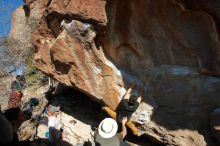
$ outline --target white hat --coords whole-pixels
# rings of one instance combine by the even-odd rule
[[[118,126],[115,120],[111,118],[106,118],[99,124],[98,131],[99,135],[104,138],[109,138],[113,137],[116,133],[118,129]]]

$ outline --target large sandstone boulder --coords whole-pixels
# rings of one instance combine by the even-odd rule
[[[179,0],[147,0],[143,1],[123,0],[118,1],[116,0],[109,1],[101,0],[71,0],[67,1],[51,0],[40,10],[46,10],[36,18],[41,18],[37,30],[33,33],[34,57],[36,67],[46,74],[62,83],[75,88],[85,93],[96,101],[106,105],[115,110],[119,104],[125,92],[128,85],[134,80],[137,85],[134,91],[134,95],[139,87],[144,86],[144,98],[142,103],[132,118],[139,130],[139,135],[144,134],[156,141],[168,145],[193,146],[218,145],[211,135],[209,127],[209,114],[212,109],[220,105],[220,101],[218,98],[220,94],[220,79],[199,74],[198,70],[202,69],[214,71],[219,71],[220,63],[220,46],[218,29],[219,15],[219,6],[213,0],[206,3],[202,0],[185,1]],[[30,6],[30,14],[35,13]],[[34,1],[35,5],[41,1]]]

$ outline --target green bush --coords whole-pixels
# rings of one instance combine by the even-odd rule
[[[25,64],[26,64],[24,72],[26,79],[26,81],[28,85],[35,84],[43,84],[43,80],[48,78],[47,76],[42,73],[38,70],[36,68],[33,63],[33,59],[32,56],[29,56],[26,60]]]

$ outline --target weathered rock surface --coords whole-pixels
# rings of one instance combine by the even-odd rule
[[[11,83],[15,78],[13,76],[9,75],[5,76],[2,76],[0,79],[0,98],[1,96],[0,101],[1,110],[6,110],[8,106],[8,98],[10,94],[11,86],[12,85],[7,83]]]
[[[13,14],[11,20],[12,27],[10,28],[12,28],[10,32],[10,36],[15,39],[18,39],[23,42],[27,40],[25,39],[29,39],[30,42],[30,35],[31,35],[30,31],[30,27],[28,27],[28,18],[26,18],[24,8],[23,10],[23,6],[22,6],[18,8],[17,8],[15,12]]]
[[[201,75],[197,72],[200,68],[215,71],[219,71],[220,65],[220,46],[218,29],[219,17],[219,4],[213,0],[206,2],[202,0],[185,1],[181,0],[156,0],[134,1],[114,0],[110,1],[100,0],[71,0],[65,1],[51,0],[41,10],[45,10],[40,20],[40,23],[33,35],[33,42],[35,47],[34,54],[35,66],[46,74],[67,85],[78,89],[89,95],[92,99],[116,109],[125,91],[126,86],[134,80],[136,81],[137,87],[144,86],[145,92],[143,102],[132,118],[140,130],[140,134],[146,134],[154,140],[167,145],[195,146],[218,145],[211,135],[209,127],[209,114],[211,110],[220,104],[220,100],[218,98],[220,94],[220,79],[212,77]],[[60,27],[62,21],[65,27]],[[30,7],[30,14],[34,9]]]
[[[48,3],[49,5],[49,0],[23,0],[26,5],[22,6],[24,7],[25,14],[28,18],[29,17],[37,19],[40,19],[42,16],[47,7]]]
[[[212,131],[214,135],[220,144],[220,118],[219,120],[220,116],[220,111],[219,107],[215,109],[214,109],[211,114],[210,117],[210,126]]]
[[[11,28],[9,37],[13,39],[21,41],[20,42],[20,44],[24,44],[23,47],[31,48],[32,46],[32,35],[31,35],[35,29],[37,25],[39,20],[42,16],[46,8],[47,4],[49,0],[37,0],[39,1],[31,0],[24,0],[24,3],[25,1],[27,5],[21,6],[18,8],[16,10],[13,14],[11,20]],[[20,47],[22,46],[17,46]],[[30,11],[31,10],[33,11]]]
[[[69,15],[71,19],[71,16],[86,21],[94,23],[97,23],[105,25],[107,21],[105,10],[106,1],[104,0],[66,0],[62,1],[58,0],[52,0],[50,5],[49,7],[50,13],[57,13],[61,15]]]

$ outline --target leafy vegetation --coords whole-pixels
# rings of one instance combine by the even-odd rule
[[[26,60],[26,64],[25,64],[26,66],[25,67],[24,74],[26,78],[26,81],[28,85],[33,84],[37,84],[42,82],[42,80],[46,79],[47,81],[47,77],[39,71],[36,68],[33,63],[32,56],[29,56]]]
[[[36,28],[38,24],[38,20],[37,19],[33,17],[29,17],[27,20],[27,28],[25,28],[26,33],[23,34],[21,38],[15,39],[11,37],[5,36],[0,37],[0,76],[9,74],[15,72],[18,68],[22,66],[24,69],[23,74],[25,75],[27,84],[33,84],[38,83],[44,78],[46,78],[41,72],[36,69],[33,63],[33,46],[31,42],[31,35],[33,31],[35,31]]]

